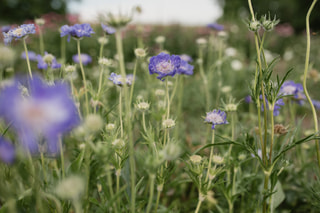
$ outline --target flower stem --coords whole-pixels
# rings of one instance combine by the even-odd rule
[[[211,167],[211,165],[213,154],[213,145],[212,147],[211,145],[210,152],[209,160],[208,164],[208,168],[205,180],[206,183],[208,180]],[[211,143],[212,145],[214,144],[215,136],[215,131],[213,128],[212,133],[212,138]],[[208,185],[208,188],[210,188],[210,185]]]
[[[202,202],[199,198],[198,202],[195,212],[196,213],[198,213],[200,209],[200,207],[202,203]]]
[[[40,26],[39,28],[39,33],[40,47],[40,54],[43,55],[44,55],[44,44],[42,31]]]
[[[130,93],[129,104],[131,107],[132,101],[134,88],[135,82],[136,72],[138,63],[138,59],[136,59],[134,68],[133,73],[132,85],[131,86]]]
[[[86,80],[85,73],[83,67],[81,56],[80,45],[80,41],[79,39],[75,40],[77,41],[77,45],[78,55],[80,67],[82,75],[84,87],[85,93],[85,99],[86,113],[88,116],[89,112],[89,108],[88,95]]]
[[[47,177],[46,173],[45,162],[43,161],[45,161],[44,157],[43,152],[40,153],[41,161],[42,168],[44,179],[45,184],[47,184]]]
[[[65,176],[65,169],[64,160],[64,156],[62,142],[61,138],[59,138],[60,153],[61,161],[62,176],[63,179]]]
[[[306,18],[306,24],[307,42],[306,55],[305,62],[304,75],[303,82],[303,86],[304,92],[309,103],[312,111],[314,123],[315,132],[316,134],[319,130],[318,129],[318,125],[317,114],[314,106],[308,92],[306,82],[308,70],[310,54],[310,32],[309,21],[310,15],[317,1],[318,0],[314,0],[311,5],[307,13]],[[316,149],[318,165],[320,169],[320,155],[319,144],[318,140],[315,140]]]
[[[142,114],[143,124],[143,128],[145,132],[147,132],[145,118],[145,113],[143,110]]]
[[[161,192],[161,190],[157,190],[157,196],[155,208],[154,212],[157,213],[159,203]]]
[[[167,119],[169,119],[170,115],[170,102],[169,93],[168,82],[168,78],[166,78],[166,92],[167,106]]]
[[[199,66],[200,74],[203,80],[204,87],[206,99],[206,111],[209,111],[210,103],[210,98],[208,86],[208,81],[206,76],[204,72],[203,63],[203,51],[201,47],[199,47]]]
[[[23,40],[23,43],[25,51],[27,64],[30,78],[32,79],[32,75],[30,63],[28,53],[26,42],[26,39],[25,38],[21,40]]]
[[[153,197],[154,189],[154,182],[155,176],[156,175],[152,174],[150,176],[150,191],[148,203],[146,213],[149,213],[151,209]]]
[[[122,139],[124,134],[123,131],[123,127],[122,112],[122,88],[120,88],[119,101],[119,109],[120,125],[120,129],[121,137]]]
[[[274,120],[273,111],[275,103],[274,104],[273,102],[272,107],[270,111],[271,127],[271,132],[270,145],[269,158],[269,162],[271,166],[272,160],[272,152],[273,148],[274,136]]]

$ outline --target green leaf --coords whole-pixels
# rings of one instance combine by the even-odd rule
[[[272,210],[270,211],[273,212],[273,210],[277,208],[284,200],[285,199],[285,195],[283,191],[282,186],[279,180],[276,184],[274,190],[275,191],[271,196],[272,201],[271,202],[271,206],[270,206]]]

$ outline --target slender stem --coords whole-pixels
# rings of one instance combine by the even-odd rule
[[[62,176],[63,179],[65,176],[65,171],[64,158],[63,147],[61,138],[59,138],[60,153],[61,161]]]
[[[311,5],[306,16],[306,23],[307,43],[306,51],[305,66],[304,71],[303,86],[304,92],[309,103],[312,111],[314,123],[315,132],[316,134],[319,130],[318,129],[318,125],[317,114],[314,106],[308,92],[306,82],[308,70],[310,54],[310,30],[309,21],[310,15],[317,1],[318,0],[314,0]],[[318,140],[315,140],[317,157],[318,165],[320,169],[320,155],[319,144]]]
[[[121,169],[122,168],[116,170],[116,187],[117,201],[118,209],[120,209],[120,197],[118,193],[119,193],[120,185],[120,181]]]
[[[80,45],[80,41],[79,39],[75,40],[77,41],[77,46],[79,62],[82,75],[84,87],[85,93],[85,99],[86,113],[88,116],[89,112],[89,108],[88,95],[86,79],[85,74],[83,67],[81,56]]]
[[[103,53],[104,45],[103,42],[100,46],[99,58],[102,58],[103,57]],[[104,37],[106,37],[105,35]]]
[[[66,59],[66,39],[67,38],[63,37],[61,39],[61,51],[60,55],[61,53],[62,63],[65,63]]]
[[[206,111],[209,111],[210,102],[210,98],[208,86],[208,81],[206,76],[204,72],[203,63],[203,52],[202,47],[199,47],[199,66],[200,74],[203,80],[204,87],[206,99]]]
[[[44,179],[45,184],[47,184],[47,178],[45,165],[45,161],[44,157],[43,152],[40,153],[41,161],[42,168]]]
[[[87,181],[86,184],[86,200],[90,199],[89,198],[90,176],[90,171],[91,157],[91,153],[90,144],[87,138],[85,146],[85,169]],[[85,207],[84,211],[85,213],[89,212],[89,207],[90,203],[88,202]]]
[[[40,26],[39,28],[39,33],[40,47],[40,54],[43,55],[44,55],[44,44],[42,31]]]
[[[100,69],[99,82],[97,95],[98,99],[99,100],[102,87],[102,83],[103,75],[104,72],[103,65],[99,65],[102,67]]]
[[[132,84],[130,89],[130,93],[129,104],[131,107],[132,102],[134,87],[135,83],[136,73],[138,62],[138,57],[135,62],[134,70],[133,71],[133,75]]]
[[[265,194],[267,194],[268,188],[269,176],[270,175],[265,173],[264,186],[264,190]],[[267,211],[267,200],[266,195],[264,195],[263,200],[263,213],[266,213]]]
[[[149,213],[151,209],[152,205],[153,198],[154,188],[154,182],[155,176],[156,175],[152,174],[150,176],[150,191],[148,203],[146,213]]]
[[[143,128],[145,132],[147,131],[146,126],[145,117],[145,113],[143,110],[142,114],[143,124]]]
[[[157,190],[157,196],[155,208],[155,213],[157,213],[159,203],[161,192],[161,190]]]
[[[196,213],[198,213],[200,209],[201,203],[202,205],[202,200],[199,199],[198,202],[195,212]]]
[[[120,125],[120,129],[121,137],[122,139],[124,134],[123,131],[123,122],[122,118],[123,120],[122,115],[122,88],[120,88],[119,103],[119,109]]]
[[[170,102],[169,93],[168,82],[168,78],[166,78],[166,97],[167,101],[166,99],[167,103],[167,119],[169,119],[170,115]]]
[[[207,181],[208,180],[211,167],[213,154],[213,146],[211,146],[210,151],[209,161],[208,164],[208,168],[205,180],[206,183]],[[211,144],[214,144],[215,135],[215,131],[213,128],[212,133],[212,137]],[[208,187],[209,188],[210,188],[209,184]]]
[[[272,160],[272,152],[273,148],[274,136],[274,120],[273,111],[275,103],[273,103],[272,106],[272,110],[270,110],[271,127],[271,133],[270,144],[269,159],[269,163],[271,166]]]
[[[23,40],[23,43],[25,51],[27,64],[30,78],[32,79],[32,73],[29,59],[27,47],[26,42],[26,38],[21,39]]]
[[[175,95],[175,94],[177,90],[178,85],[180,81],[179,79],[181,78],[181,75],[177,75],[176,78],[175,84],[170,98],[169,104],[171,104]]]

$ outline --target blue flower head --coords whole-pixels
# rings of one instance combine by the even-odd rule
[[[101,26],[104,32],[108,35],[114,34],[116,31],[116,29],[107,25],[105,25],[101,23]]]
[[[81,60],[83,65],[87,65],[92,62],[92,60],[91,56],[90,56],[87,54],[82,53],[84,54],[80,54]],[[75,63],[79,64],[79,59],[78,54],[74,54],[72,58]]]
[[[179,56],[175,55],[170,56],[170,55],[165,53],[161,53],[156,56],[151,57],[149,65],[149,73],[151,74],[155,74],[153,73],[159,74],[157,78],[161,80],[165,77],[168,76],[174,76],[178,70],[180,66],[181,62],[181,58]]]
[[[320,101],[316,100],[312,100],[312,103],[317,110],[320,110]]]
[[[6,25],[1,27],[1,32],[8,33],[6,32],[10,32],[8,31],[12,28],[11,27],[10,25]]]
[[[251,95],[247,95],[245,98],[245,102],[248,103],[248,104],[253,102],[252,99]]]
[[[53,85],[49,85],[43,81],[40,77],[34,76],[33,78],[21,79],[20,82],[16,80],[13,85],[4,88],[0,94],[0,99],[1,103],[7,103],[0,105],[0,115],[7,123],[11,123],[18,136],[19,141],[24,148],[29,150],[32,153],[38,153],[40,148],[48,153],[54,154],[59,152],[59,141],[61,138],[62,134],[69,132],[73,128],[80,123],[80,119],[77,108],[71,96],[68,85],[62,82],[57,82]]]
[[[56,59],[52,54],[48,54],[46,51],[45,54],[43,57],[40,55],[37,56],[37,57],[38,64],[37,65],[38,69],[45,69],[45,70],[49,67],[51,67],[53,69],[57,69],[61,68],[61,64],[59,64],[56,60]]]
[[[217,31],[221,31],[224,30],[224,26],[216,23],[211,23],[206,26],[209,28]]]
[[[13,163],[13,162],[15,158],[15,149],[13,145],[4,139],[5,138],[0,137],[0,160],[4,162],[5,163],[9,164]]]
[[[194,66],[191,65],[187,62],[183,60],[181,60],[181,63],[179,69],[177,71],[178,74],[193,75],[193,70]]]
[[[92,36],[90,35],[95,33],[91,27],[90,24],[76,24],[72,26],[70,26],[66,25],[62,26],[60,30],[61,30],[60,35],[62,37],[68,35],[68,42],[70,41],[70,37],[72,37],[76,39],[79,39],[83,37],[90,37]]]
[[[38,59],[37,54],[36,53],[32,51],[28,51],[28,56],[30,61],[35,61],[35,63]],[[21,53],[21,58],[24,59],[26,59],[26,53],[24,52]]]
[[[292,95],[294,99],[298,102],[298,104],[302,105],[304,102],[304,101],[306,98],[304,94],[304,92],[302,84],[298,83],[293,82],[295,81],[288,80],[290,81],[285,81],[282,85],[279,92],[280,95]]]
[[[123,86],[125,84],[129,86],[131,85],[133,80],[133,76],[132,74],[128,74],[125,79],[121,75],[117,75],[117,74],[112,72],[109,78],[109,80],[113,81],[114,84],[118,86]]]
[[[212,112],[207,112],[205,119],[205,122],[213,124],[212,125],[212,129],[215,129],[216,124],[217,125],[228,124],[227,120],[226,119],[226,113],[223,111],[214,109]]]
[[[284,99],[278,99],[275,104],[274,108],[273,113],[274,116],[278,116],[280,113],[281,106],[285,105],[284,101],[282,100]],[[267,99],[265,97],[266,105],[266,106],[269,111],[269,104]],[[261,106],[261,110],[264,111],[264,107],[262,103]],[[261,95],[259,97],[262,101],[262,95]]]
[[[181,60],[183,60],[189,63],[193,61],[192,57],[186,54],[181,54],[183,55],[180,55]]]
[[[10,43],[11,43],[12,39],[15,38],[15,40],[19,40],[20,39],[25,38],[30,34],[34,34],[36,33],[34,24],[24,24],[16,28],[12,29],[7,32],[8,33],[3,32],[4,40],[4,41],[6,45]]]

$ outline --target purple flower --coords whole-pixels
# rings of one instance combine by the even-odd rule
[[[274,108],[273,113],[274,116],[278,116],[280,113],[281,106],[285,105],[284,104],[284,103],[283,99],[278,99],[275,104]],[[269,111],[269,104],[267,99],[265,97],[266,105],[266,106]],[[262,103],[261,104],[261,110],[264,111],[264,107]],[[262,95],[260,95],[260,99],[262,100]]]
[[[318,110],[320,109],[320,101],[316,100],[312,100],[312,102],[315,108]]]
[[[281,87],[280,90],[279,94],[282,95],[292,95],[294,99],[298,102],[298,104],[302,105],[304,102],[304,101],[306,98],[304,94],[304,92],[302,84],[298,83],[295,83],[294,81],[288,80],[290,81],[285,81]]]
[[[183,60],[181,60],[181,63],[179,69],[177,70],[177,74],[193,75],[193,70],[194,66],[191,65],[187,62]]]
[[[32,51],[28,51],[28,56],[30,61],[35,61],[36,62],[38,60],[37,55],[36,53]],[[26,59],[26,53],[24,52],[22,52],[21,57],[22,59]]]
[[[116,31],[116,29],[112,27],[105,25],[101,23],[101,26],[104,32],[108,35],[114,34]]]
[[[44,151],[45,150],[49,153],[57,153],[59,150],[59,140],[63,133],[66,133],[79,124],[80,120],[76,105],[71,97],[68,85],[62,82],[55,82],[55,85],[49,85],[43,81],[40,77],[35,76],[31,79],[29,78],[20,82],[16,81],[13,85],[6,87],[0,94],[0,99],[1,103],[7,103],[0,105],[0,115],[8,123],[12,123],[12,127],[17,133],[19,140],[23,147],[27,149],[32,153],[38,152],[39,148]]]
[[[131,85],[133,80],[133,75],[131,74],[129,74],[125,77],[127,78],[124,78],[120,75],[118,75],[112,72],[109,78],[109,80],[113,81],[114,84],[119,86],[123,86],[125,82],[129,87]]]
[[[248,94],[245,98],[245,102],[249,104],[250,103],[252,103],[252,97],[249,95]]]
[[[220,31],[224,30],[224,26],[216,23],[211,23],[206,26],[209,28],[215,30]]]
[[[183,60],[189,63],[193,61],[192,57],[186,54],[181,54],[183,55],[180,55],[181,60]]]
[[[39,69],[45,69],[45,71],[48,67],[49,66],[53,69],[57,69],[61,68],[61,64],[59,64],[56,60],[56,59],[52,54],[48,54],[46,51],[45,54],[43,57],[40,55],[37,56],[38,65],[37,63],[38,70]]]
[[[174,76],[178,70],[180,66],[181,62],[181,58],[179,56],[175,55],[170,56],[170,55],[165,53],[161,53],[156,56],[154,56],[150,59],[149,68],[149,73],[152,74],[156,73],[159,74],[157,78],[161,80],[165,77],[171,75],[169,76]]]
[[[6,32],[10,32],[8,31],[12,28],[11,27],[10,25],[6,25],[1,27],[1,32],[8,33]]]
[[[87,65],[92,62],[92,60],[91,56],[90,56],[87,54],[81,54],[80,57],[81,55],[81,60],[83,65]],[[79,64],[79,59],[78,54],[74,54],[72,58],[74,62]]]
[[[24,38],[30,34],[34,34],[36,33],[34,24],[24,24],[16,28],[12,29],[7,32],[8,33],[3,32],[4,38],[5,45],[6,44],[12,43],[11,42],[14,37],[16,41],[17,40],[23,38]]]
[[[213,124],[212,125],[212,129],[215,129],[215,125],[229,124],[228,123],[226,120],[226,113],[223,111],[217,110],[215,109],[211,112],[207,112],[205,119],[205,122]]]
[[[14,163],[13,162],[15,158],[15,149],[13,145],[4,139],[5,138],[0,137],[0,160],[8,164]]]
[[[63,37],[67,35],[68,35],[68,42],[70,41],[70,37],[73,37],[77,39],[84,37],[90,37],[92,36],[90,35],[95,33],[91,27],[90,24],[76,24],[72,26],[65,25],[61,27],[61,29],[60,36]]]

